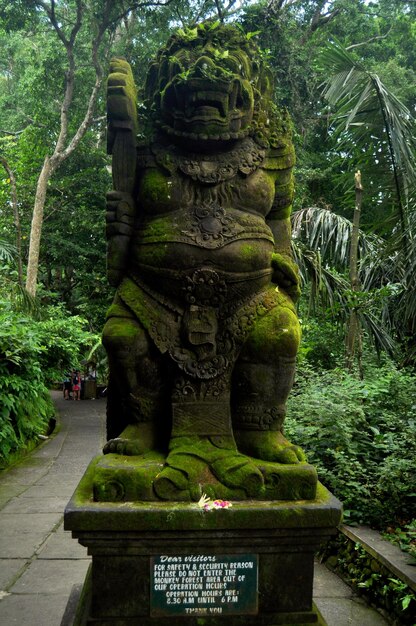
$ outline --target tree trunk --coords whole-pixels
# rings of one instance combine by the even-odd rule
[[[27,268],[26,289],[33,298],[36,294],[40,247],[44,208],[48,183],[53,172],[50,157],[46,156],[44,162],[38,181],[37,186],[31,226],[29,248],[29,252]]]
[[[350,247],[350,264],[349,273],[352,292],[358,292],[360,289],[360,284],[358,272],[358,250],[359,232],[362,198],[363,188],[361,182],[361,172],[358,170],[355,175],[355,208],[354,213]],[[347,326],[346,341],[346,364],[349,371],[352,369],[355,355],[357,353],[360,377],[363,378],[362,364],[361,359],[361,329],[358,311],[356,307],[353,307],[350,314],[350,318]]]

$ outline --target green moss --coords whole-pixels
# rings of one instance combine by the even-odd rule
[[[106,319],[113,317],[117,317],[134,319],[134,315],[131,311],[127,309],[121,299],[120,299],[117,294],[112,304],[109,308],[106,315]]]
[[[240,252],[241,256],[245,259],[249,259],[257,253],[257,248],[252,244],[242,244],[240,247]]]
[[[262,354],[264,360],[269,359],[272,363],[278,355],[295,356],[300,342],[301,333],[298,319],[293,309],[286,305],[278,305],[267,314],[257,321],[252,330],[249,337],[247,349],[256,354]]]
[[[89,502],[93,502],[93,493],[92,488],[95,471],[97,465],[103,457],[99,455],[92,460],[82,478],[74,494],[73,499],[73,503],[77,506],[83,507]]]
[[[243,104],[240,109],[244,114],[244,124],[249,132],[259,144],[265,147],[280,148],[291,144],[292,125],[286,109],[279,109],[273,105],[271,98],[273,92],[272,75],[264,60],[263,56],[252,38],[233,26],[222,24],[213,29],[211,24],[205,23],[187,31],[181,30],[174,34],[159,52],[157,58],[151,65],[147,79],[145,93],[148,112],[152,111],[159,120],[163,119],[167,125],[171,124],[169,105],[164,105],[165,100],[169,101],[173,81],[186,83],[194,74],[196,60],[204,54],[211,61],[198,69],[198,77],[207,79],[211,84],[216,81],[228,82],[239,79]],[[210,137],[216,137],[224,131],[213,120],[213,124],[193,124],[192,132],[199,134],[201,140]],[[227,130],[233,132],[232,123]]]
[[[217,438],[190,436],[174,437],[171,443],[171,451],[166,460],[166,466],[156,480],[155,485],[155,490],[159,497],[170,500],[179,499],[187,500],[192,499],[198,500],[202,492],[211,492],[214,498],[234,498],[261,497],[264,491],[263,487],[264,483],[261,473],[258,469],[253,460],[237,452],[232,437],[221,437],[221,448],[218,444]]]
[[[105,326],[104,335],[106,339],[111,340],[119,339],[122,342],[133,339],[137,334],[140,328],[135,320],[127,317],[110,317]]]
[[[170,220],[166,219],[164,216],[154,218],[149,222],[146,225],[145,235],[146,239],[151,239],[159,242],[167,241],[171,241],[176,234],[172,229]]]
[[[133,281],[125,279],[119,288],[118,293],[121,298],[134,312],[144,327],[149,328],[154,318],[150,317],[147,311],[147,300],[146,296],[143,292]]]
[[[163,465],[164,457],[157,453],[150,453],[141,457],[121,457],[116,454],[105,455],[95,467],[93,483],[94,501],[108,501],[112,502],[123,501],[135,501],[140,493],[140,500],[150,501],[154,499],[153,486],[153,481]]]
[[[273,219],[278,220],[287,220],[291,215],[293,206],[292,203],[290,203],[276,211],[273,211]]]
[[[341,520],[341,505],[323,486],[318,483],[316,499],[311,501],[263,501],[249,500],[238,502],[236,498],[222,498],[231,499],[233,506],[225,511],[204,513],[195,503],[183,502],[144,502],[136,498],[134,502],[112,503],[93,502],[93,485],[97,464],[101,464],[105,458],[101,456],[94,459],[81,481],[69,505],[65,518],[65,529],[126,530],[170,530],[215,530],[241,528],[253,529],[302,528],[310,528],[335,527]],[[118,463],[133,471],[132,458],[118,457],[118,462],[114,454],[111,463]],[[136,463],[146,463],[147,456],[136,459]]]
[[[288,280],[295,283],[299,282],[299,271],[298,266],[294,263],[293,259],[286,255],[278,253],[274,253],[272,256],[272,267],[280,271],[286,276]]]
[[[127,120],[131,122],[134,133],[137,134],[137,97],[135,83],[129,63],[123,59],[119,58],[112,58],[110,65],[110,71],[107,88],[108,90],[108,109],[111,119]]]
[[[158,211],[162,211],[164,207],[167,211],[170,207],[171,193],[171,187],[172,183],[171,179],[158,169],[149,169],[143,177],[141,185],[140,195],[145,198],[147,203],[153,202],[157,207]]]
[[[286,197],[292,198],[294,194],[294,184],[293,180],[290,180],[289,182],[281,184],[280,185],[278,180],[275,189],[276,196],[279,200],[279,198],[288,198]]]
[[[147,245],[141,249],[141,261],[143,264],[158,268],[161,267],[166,267],[167,263],[169,259],[169,251],[165,243],[154,243],[151,245]]]

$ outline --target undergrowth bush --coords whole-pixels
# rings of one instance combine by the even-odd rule
[[[49,420],[54,412],[47,385],[53,380],[59,380],[63,370],[78,362],[81,349],[91,345],[96,338],[84,329],[85,321],[75,318],[70,318],[60,309],[49,310],[44,320],[36,320],[29,316],[15,311],[9,301],[0,301],[0,465],[5,465],[13,454],[27,445],[47,430]]]
[[[39,362],[41,351],[41,344],[28,319],[13,312],[6,306],[0,313],[0,459],[3,464],[16,450],[23,447],[37,436],[46,430],[48,421],[54,412],[48,391],[43,381],[42,371]]]
[[[44,376],[45,382],[48,384],[62,380],[64,370],[73,368],[82,369],[82,360],[100,338],[99,336],[88,331],[86,320],[78,316],[70,316],[61,305],[47,308],[45,318],[36,324],[37,334],[42,346],[39,360]]]
[[[381,528],[396,519],[411,519],[416,513],[416,377],[411,373],[396,368],[392,362],[366,367],[366,379],[362,381],[340,369],[319,372],[305,362],[299,366],[296,382],[289,399],[285,430],[287,436],[292,442],[300,445],[306,451],[309,462],[316,466],[321,481],[343,502],[345,510],[345,521],[369,524]]]

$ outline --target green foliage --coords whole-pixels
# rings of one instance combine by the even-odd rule
[[[301,342],[298,354],[298,360],[301,365],[311,366],[319,371],[333,369],[340,365],[344,356],[344,345],[343,347],[344,334],[343,325],[335,323],[333,315],[317,312],[312,316],[307,314],[304,300],[302,300],[299,313],[303,339]]]
[[[49,306],[43,319],[36,324],[37,335],[40,342],[41,350],[39,361],[43,374],[45,383],[49,384],[61,380],[63,371],[74,367],[81,370],[82,362],[99,338],[98,336],[86,330],[86,320],[78,316],[69,316],[63,307]]]
[[[37,320],[30,316],[15,311],[9,301],[0,300],[0,459],[3,464],[15,452],[24,448],[47,430],[48,422],[54,412],[47,386],[51,382],[61,380],[64,369],[79,365],[83,355],[98,338],[85,330],[85,321],[77,317],[69,317],[62,307],[50,307],[42,313],[42,320]]]
[[[399,526],[389,527],[383,535],[384,538],[399,546],[403,552],[408,553],[413,560],[416,566],[416,519],[414,519],[409,523],[405,523]]]
[[[407,107],[383,83],[378,75],[369,71],[359,62],[337,41],[329,45],[322,52],[320,59],[323,64],[323,70],[330,73],[325,85],[324,95],[332,106],[337,106],[337,111],[333,121],[338,150],[347,150],[352,143],[364,153],[368,150],[374,159],[380,159],[385,152],[390,165],[406,179],[408,185],[416,182],[416,164],[414,153],[416,147],[414,135],[415,127],[415,120]],[[365,161],[362,154],[361,160]]]
[[[405,271],[403,255],[391,242],[373,234],[367,235],[360,229],[358,243],[360,290],[352,290],[347,276],[350,250],[351,224],[348,220],[324,208],[310,207],[295,212],[292,216],[292,223],[294,240],[292,244],[294,255],[299,266],[301,279],[309,296],[309,309],[316,315],[318,311],[329,311],[337,324],[341,319],[345,324],[353,310],[357,313],[361,324],[371,338],[377,351],[384,350],[392,356],[397,356],[398,343],[407,350],[406,357],[411,362],[411,349],[406,345],[409,335],[415,327],[416,315],[413,285],[416,275]],[[407,247],[409,267],[414,267],[415,246]]]
[[[382,565],[364,550],[360,543],[355,543],[340,532],[337,539],[330,542],[323,550],[323,558],[331,568],[336,570],[344,579],[360,593],[366,596],[369,601],[379,607],[383,607],[391,616],[394,624],[402,626],[414,626],[414,616],[416,608],[416,596],[410,587],[402,581],[392,576],[391,572]]]
[[[41,246],[42,258],[40,270],[40,276],[47,292],[46,302],[63,302],[69,311],[88,320],[91,329],[99,333],[104,323],[105,313],[111,301],[112,291],[107,282],[105,261],[106,257],[104,224],[105,220],[105,193],[111,186],[110,177],[106,169],[107,159],[93,143],[93,135],[88,135],[84,141],[84,145],[63,165],[49,193],[44,226],[44,238]]]
[[[34,439],[38,435],[45,432],[49,418],[53,415],[53,409],[48,392],[45,386],[39,360],[41,352],[41,345],[32,324],[28,324],[28,319],[13,313],[7,303],[1,302],[2,307],[0,311],[0,459],[5,462],[9,456],[18,449],[26,446],[27,442]]]
[[[0,240],[0,261],[6,261],[10,262],[12,261],[16,251],[14,246],[5,240]]]
[[[416,453],[416,379],[413,374],[396,368],[391,362],[367,366],[366,381],[359,380],[342,370],[318,371],[305,362],[300,365],[297,381],[289,399],[286,432],[290,440],[305,449],[309,462],[316,465],[321,481],[343,501],[346,521],[351,521],[381,526],[398,518],[409,518],[416,507],[416,471],[414,460]]]

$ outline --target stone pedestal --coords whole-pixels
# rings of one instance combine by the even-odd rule
[[[229,509],[202,511],[197,504],[179,503],[124,502],[120,503],[94,502],[91,476],[87,471],[65,511],[65,529],[70,530],[92,557],[92,564],[80,598],[75,623],[102,626],[212,626],[221,624],[259,626],[322,624],[312,601],[313,569],[314,554],[321,543],[334,533],[341,517],[341,504],[319,483],[316,499],[307,501],[255,501],[237,502]]]

